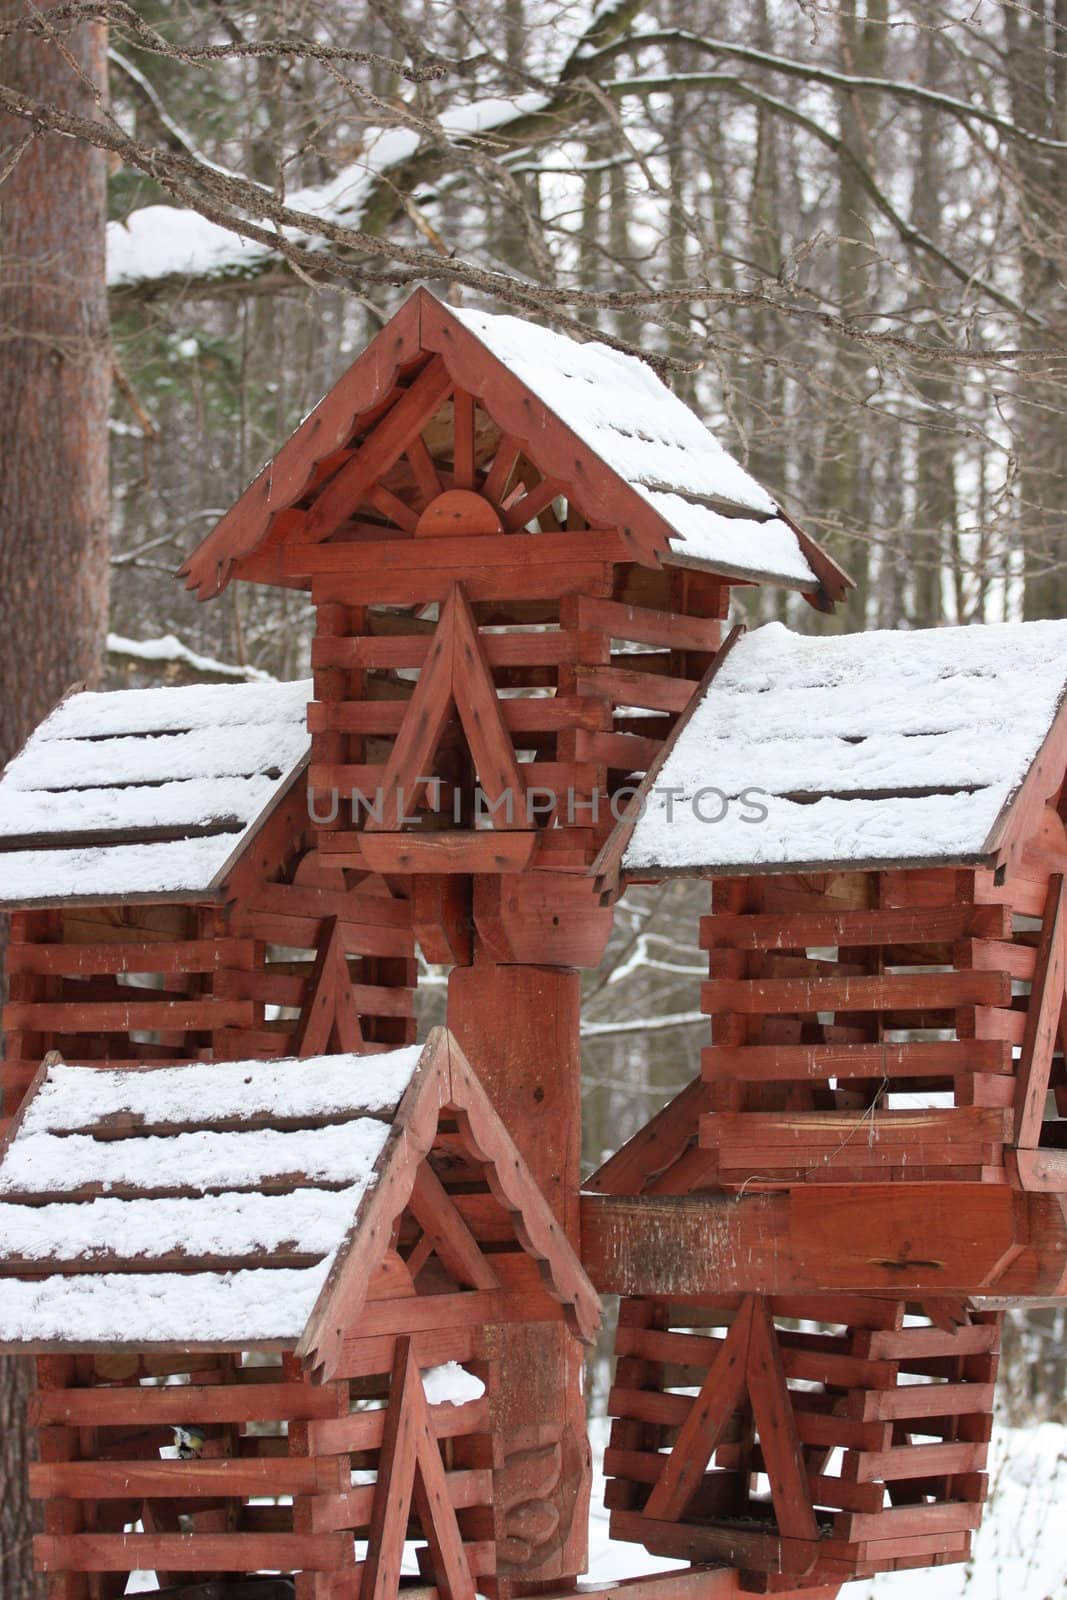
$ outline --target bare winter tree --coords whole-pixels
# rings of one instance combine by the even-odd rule
[[[105,157],[97,147],[29,128],[23,120],[0,114],[0,482],[0,592],[4,599],[4,625],[0,633],[0,764],[5,763],[69,684],[98,677],[109,609],[107,428],[110,350],[104,266]],[[89,121],[99,115],[106,70],[105,28],[97,21],[51,35],[48,6],[39,7],[40,30],[10,33],[2,42],[2,78],[15,92],[64,106]],[[0,1361],[0,1585],[5,1600],[31,1600],[38,1588],[32,1569],[22,1418],[32,1364],[10,1358]],[[26,14],[17,0],[1,0],[0,17],[6,21]]]

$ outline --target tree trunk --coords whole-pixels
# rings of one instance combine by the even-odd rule
[[[103,154],[65,138],[39,135],[27,143],[28,124],[0,115],[0,262],[0,591],[4,597],[4,626],[0,634],[0,766],[12,757],[33,727],[74,680],[94,681],[102,663],[108,604],[108,528],[107,425],[110,365],[105,272],[106,168]],[[5,1600],[32,1600],[41,1590],[33,1573],[31,1508],[26,1493],[27,1440],[22,1419],[33,1370],[30,1361],[0,1360],[0,1586]],[[101,25],[62,33],[62,45],[20,34],[5,40],[0,64],[5,84],[37,99],[93,115],[95,100],[91,85],[106,87],[106,35]],[[0,0],[0,17],[7,21],[28,16],[19,0]]]

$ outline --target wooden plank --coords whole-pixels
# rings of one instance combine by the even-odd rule
[[[300,1016],[294,1030],[292,1045],[294,1056],[305,1058],[324,1054],[335,1039],[338,1051],[359,1054],[365,1042],[349,974],[341,925],[336,917],[326,917],[321,924],[318,949],[308,979]]]
[[[56,1001],[36,1002],[11,1002],[4,1010],[5,1028],[49,1032],[125,1033],[136,1031],[208,1031],[229,1026],[254,1026],[256,1009],[250,1001],[203,998],[151,1000],[144,997],[146,990],[132,991],[140,998],[119,1002]]]
[[[1064,874],[1051,873],[1049,882],[1019,1064],[1014,1109],[1014,1143],[1022,1150],[1033,1150],[1039,1145],[1046,1104],[1053,1055],[1062,1024],[1067,976],[1067,917],[1064,905]]]
[[[947,1443],[943,1444],[909,1444],[871,1452],[857,1452],[852,1465],[859,1483],[890,1482],[922,1476],[943,1477],[983,1471],[989,1448],[983,1443]]]
[[[493,829],[520,828],[527,820],[525,812],[526,787],[470,608],[460,585],[455,586],[448,603],[455,611],[451,669],[452,697],[465,732],[480,784],[493,811]]]
[[[965,1072],[1009,1075],[1013,1070],[1012,1050],[1009,1041],[966,1039],[893,1043],[822,1045],[765,1045],[709,1046],[701,1050],[702,1071],[709,1083],[725,1078],[758,1082],[766,1080],[800,1082],[843,1076],[850,1078],[953,1078]]]
[[[35,1498],[63,1497],[92,1500],[153,1498],[204,1499],[226,1496],[279,1496],[328,1492],[337,1486],[336,1463],[330,1459],[218,1459],[206,1457],[194,1460],[88,1460],[58,1463],[32,1462],[29,1468],[30,1494]]]
[[[857,977],[801,979],[712,979],[701,986],[701,1008],[710,1013],[737,1012],[754,1016],[811,1012],[856,1012],[882,1010],[938,1010],[966,1006],[1010,1006],[1012,982],[1006,973],[963,970],[939,973],[873,975]]]
[[[803,1160],[839,1161],[844,1165],[875,1165],[901,1158],[894,1148],[900,1146],[912,1151],[916,1162],[951,1162],[954,1149],[1002,1142],[1010,1136],[1010,1116],[1002,1107],[963,1106],[954,1108],[923,1110],[897,1110],[813,1112],[715,1112],[703,1114],[700,1120],[700,1142],[703,1147],[723,1151],[723,1164],[734,1164],[739,1154],[751,1148],[775,1151],[783,1160],[800,1153]]]
[[[700,947],[704,949],[800,949],[823,947],[940,943],[967,938],[1010,939],[1013,930],[1010,906],[961,904],[943,906],[869,910],[755,914],[717,912],[700,920]]]
[[[584,531],[578,539],[574,534],[492,534],[440,535],[414,543],[409,539],[378,541],[369,544],[333,543],[309,547],[290,547],[286,553],[287,568],[292,574],[341,575],[366,579],[374,589],[380,578],[417,568],[427,572],[440,569],[449,574],[471,567],[514,569],[528,564],[557,566],[574,562],[614,563],[630,558],[624,539],[614,530]]]
[[[418,1169],[409,1205],[420,1226],[442,1263],[459,1284],[467,1284],[473,1288],[492,1290],[500,1288],[500,1280],[438,1178],[425,1161]]]
[[[769,1477],[778,1530],[787,1539],[817,1539],[818,1531],[805,1470],[804,1459],[775,1329],[765,1298],[757,1295],[752,1301],[752,1322],[747,1361],[747,1387],[758,1430],[765,1469]]]
[[[819,1542],[787,1539],[753,1528],[752,1524],[682,1524],[650,1518],[641,1512],[612,1511],[609,1525],[612,1537],[643,1544],[654,1554],[673,1558],[722,1563],[737,1566],[747,1571],[759,1571],[801,1576],[813,1570],[820,1551]]]
[[[692,1141],[701,1114],[710,1109],[714,1102],[708,1085],[698,1077],[650,1120],[613,1156],[590,1177],[583,1186],[586,1191],[622,1195],[638,1193],[649,1179],[666,1170],[683,1155]]]
[[[191,1417],[204,1424],[307,1419],[332,1417],[336,1408],[329,1390],[301,1383],[246,1383],[234,1384],[146,1387],[39,1390],[28,1402],[28,1418],[34,1427],[59,1424],[75,1427],[169,1426],[187,1423]]]
[[[408,713],[394,743],[380,781],[381,820],[369,817],[366,829],[399,827],[408,810],[416,801],[423,786],[419,780],[431,771],[430,762],[453,704],[452,685],[452,664],[457,612],[454,590],[450,590],[432,645],[408,706]]]
[[[594,730],[603,728],[605,709],[595,702],[574,696],[539,696],[532,698],[512,698],[497,700],[505,729],[510,733],[543,733],[577,729]],[[370,701],[352,700],[331,704],[315,701],[308,705],[309,730],[313,732],[336,730],[357,734],[394,735],[399,731],[407,711],[407,700]],[[479,635],[483,647],[488,636]]]
[[[714,652],[719,648],[721,625],[719,618],[707,618],[651,609],[583,595],[578,600],[579,628],[598,630],[614,638],[681,651]]]
[[[686,679],[659,676],[645,672],[611,667],[587,667],[579,663],[575,669],[578,692],[606,700],[617,705],[632,705],[654,710],[679,713],[685,710],[698,687],[697,682]]]
[[[473,395],[457,387],[453,394],[453,484],[456,489],[473,490],[475,486],[475,409]]]
[[[432,635],[412,633],[384,637],[362,636],[335,638],[316,637],[312,642],[312,667],[327,668],[365,669],[375,671],[421,668],[431,647]],[[601,635],[588,631],[566,633],[547,629],[543,632],[507,634],[484,633],[481,640],[490,666],[495,670],[518,667],[547,667],[594,658]]]
[[[966,1415],[993,1411],[994,1383],[962,1383],[946,1382],[926,1385],[909,1385],[887,1391],[866,1393],[863,1397],[862,1413],[865,1420],[913,1420],[924,1418]]]
[[[243,1572],[261,1570],[299,1570],[329,1572],[351,1565],[351,1539],[342,1534],[173,1533],[110,1534],[82,1533],[65,1536],[39,1535],[33,1541],[35,1567],[42,1572],[97,1572],[142,1570]]]
[[[875,1514],[847,1513],[835,1519],[835,1533],[850,1541],[871,1541],[873,1546],[870,1553],[876,1557],[879,1544],[884,1540],[959,1532],[977,1528],[981,1521],[983,1507],[979,1504],[953,1503],[933,1504],[887,1508]]]
[[[452,381],[443,361],[434,357],[393,407],[371,432],[354,455],[316,497],[307,515],[301,537],[302,544],[324,539],[358,508],[371,486],[410,446],[425,424],[451,392]]]
[[[217,972],[250,964],[254,950],[252,940],[225,937],[217,939],[121,944],[10,944],[7,955],[7,966],[10,973],[30,973],[61,976],[96,976],[125,973],[174,973]]]
[[[1028,1239],[1028,1219],[1007,1185],[956,1182],[926,1183],[805,1184],[787,1193],[726,1195],[584,1195],[582,1201],[583,1263],[600,1293],[647,1294],[686,1298],[752,1292],[781,1295],[923,1289],[928,1292],[975,1293],[981,1284],[990,1287],[1016,1247]],[[1037,1251],[1046,1273],[1060,1272],[1067,1233],[1067,1221],[1049,1221]],[[862,1230],[855,1228],[858,1214],[865,1220]],[[795,1315],[816,1315],[816,1307]]]
[[[398,1339],[390,1384],[389,1403],[385,1412],[371,1512],[364,1580],[361,1591],[364,1600],[394,1600],[399,1588],[404,1546],[418,1460],[415,1411],[407,1399],[414,1384],[422,1388],[418,1371],[413,1364],[410,1340]]]
[[[309,1449],[317,1455],[346,1454],[379,1449],[382,1442],[386,1411],[382,1408],[310,1422],[308,1429]],[[458,1406],[445,1403],[429,1408],[435,1438],[440,1439],[463,1437],[486,1433],[488,1429],[488,1401],[484,1397]],[[416,1356],[421,1365],[423,1356],[419,1341],[415,1339]],[[384,1371],[389,1372],[395,1361],[395,1352]]]
[[[433,502],[442,493],[442,484],[435,465],[421,432],[413,437],[405,453],[416,483],[419,495],[428,504]]]
[[[573,559],[568,563],[533,561],[516,554],[515,566],[484,567],[475,561],[448,569],[410,565],[404,569],[378,574],[354,575],[347,571],[317,575],[312,580],[312,599],[316,605],[324,603],[414,605],[444,602],[453,583],[461,581],[471,604],[485,601],[558,600],[561,594],[581,593],[597,587],[603,578],[605,565],[593,561]],[[412,546],[413,558],[432,545],[433,540],[420,540]]]
[[[373,343],[311,413],[181,568],[190,588],[197,588],[201,599],[217,593],[228,582],[234,560],[248,555],[260,545],[280,507],[293,506],[314,478],[316,466],[346,445],[359,418],[365,427],[393,402],[393,388],[402,367],[420,357],[419,304],[412,300],[392,320],[386,344]]]
[[[645,808],[649,794],[669,754],[686,727],[697,706],[702,703],[718,671],[745,630],[742,625],[737,625],[729,633],[689,699],[671,733],[648,769],[636,793],[630,801],[624,815],[601,848],[590,869],[598,887],[607,900],[613,899],[617,893],[622,860],[637,821]]]
[[[481,830],[443,830],[439,832],[385,834],[366,831],[356,836],[356,845],[361,860],[372,870],[384,873],[433,873],[523,872],[529,864],[538,838],[537,832],[516,830],[504,831],[494,828]],[[330,842],[330,851],[341,857],[345,856],[344,834],[335,834]]]
[[[749,1344],[753,1323],[754,1297],[747,1297],[736,1315],[702,1386],[687,1415],[644,1508],[645,1516],[659,1519],[676,1520],[682,1516],[703,1475],[730,1418],[741,1402],[745,1391]]]

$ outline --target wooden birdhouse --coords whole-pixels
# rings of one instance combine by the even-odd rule
[[[711,969],[700,999],[712,1026],[701,1075],[595,1174],[582,1222],[586,1264],[601,1290],[622,1292],[608,1493],[616,1532],[659,1553],[737,1562],[753,1587],[840,1579],[967,1558],[984,1494],[1001,1306],[1067,1296],[1067,1095],[1063,1027],[1067,623],[803,639],[775,624],[731,641],[706,692],[691,709],[596,868],[602,889],[676,873],[713,878],[711,913],[700,926]]]
[[[305,724],[309,682],[72,693],[37,730],[0,780],[0,906],[13,912],[8,952],[9,1000],[2,1013],[7,1052],[2,1069],[5,1113],[13,1114],[41,1057],[52,1049],[80,1062],[180,1061],[322,1053],[330,1049],[373,1053],[413,1040],[414,939],[409,904],[368,873],[355,883],[316,852],[307,816],[306,773],[309,745]]]
[[[347,869],[412,875],[416,925],[437,960],[466,960],[470,914],[485,951],[500,961],[596,965],[608,935],[611,915],[598,915],[583,873],[613,825],[612,801],[652,762],[716,653],[732,582],[784,585],[829,608],[849,582],[643,362],[596,343],[584,344],[510,317],[447,308],[420,290],[385,327],[184,565],[188,585],[208,599],[233,578],[309,590],[316,610],[310,780],[322,857]]]
[[[31,1492],[43,1503],[45,1531],[35,1542],[36,1562],[63,1600],[121,1596],[131,1570],[155,1571],[161,1585],[275,1570],[295,1575],[298,1598],[358,1593],[372,1600],[395,1596],[405,1553],[441,1596],[465,1600],[535,1550],[559,1550],[588,1509],[578,1493],[552,1497],[557,1483],[581,1485],[584,1442],[567,1436],[559,1386],[539,1394],[540,1418],[516,1455],[499,1426],[498,1341],[501,1328],[520,1328],[534,1352],[544,1330],[564,1323],[587,1341],[599,1325],[599,1301],[568,1242],[454,1040],[439,1028],[426,1045],[382,1054],[188,1065],[42,1066],[0,1152],[0,1346],[38,1355],[38,1391],[31,1408],[40,1459],[31,1467]]]

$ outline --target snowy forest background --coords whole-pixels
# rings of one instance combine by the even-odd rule
[[[293,593],[239,586],[200,606],[173,580],[173,570],[412,287],[590,332],[646,353],[724,442],[857,579],[851,604],[827,618],[785,591],[755,594],[749,622],[777,616],[799,630],[915,627],[1067,614],[1067,389],[1067,0],[868,0],[836,5],[812,0],[623,0],[595,11],[583,0],[152,0],[29,7],[0,0],[0,214],[40,140],[71,133],[108,175],[107,291],[110,316],[110,638],[100,671],[109,686],[307,672],[310,611]],[[592,1166],[697,1072],[706,1023],[697,1010],[699,887],[674,884],[628,897],[602,970],[586,979],[586,1157]],[[1067,1434],[1067,1347],[1061,1313],[1015,1322],[1005,1359],[1004,1422],[1041,1431],[1003,1435],[998,1498],[977,1574],[910,1577],[922,1594],[1067,1595],[1067,1570],[1054,1525],[1039,1557],[1018,1554],[1061,1499]],[[52,636],[34,652],[0,645],[0,762],[63,687],[29,715],[29,687]],[[0,470],[0,582],[10,597],[36,537]],[[26,273],[0,221],[0,352],[18,342]],[[58,630],[100,632],[100,586],[91,605],[68,592]],[[74,280],[51,306],[54,340],[81,338]],[[424,972],[423,1005],[430,1016],[444,1003],[441,974]],[[20,422],[0,388],[0,447]],[[52,50],[35,79],[18,52]],[[63,287],[61,250],[44,269]],[[91,221],[74,219],[83,258]]]

